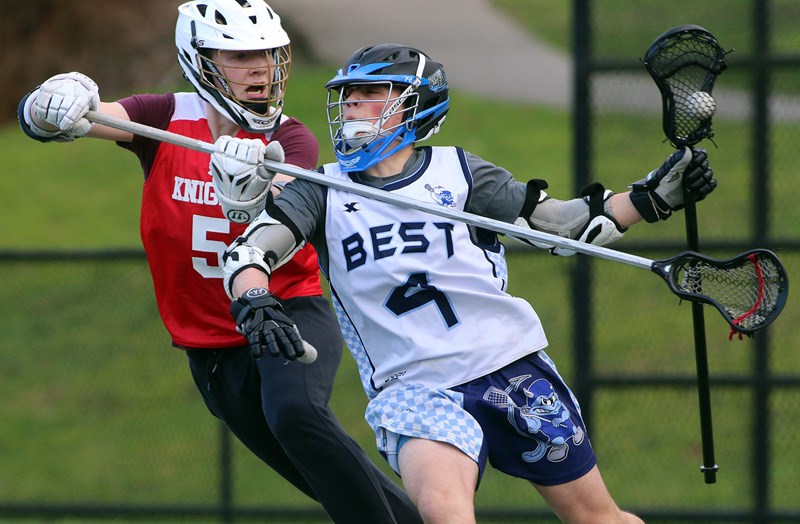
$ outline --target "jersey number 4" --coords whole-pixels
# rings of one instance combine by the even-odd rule
[[[385,306],[393,313],[399,317],[432,303],[437,307],[444,322],[449,329],[457,325],[459,321],[454,309],[446,294],[430,283],[426,272],[411,273],[405,283],[395,288],[390,294],[386,301]]]

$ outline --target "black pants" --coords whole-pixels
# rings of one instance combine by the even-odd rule
[[[328,405],[342,352],[342,341],[337,323],[324,297],[299,297],[285,301],[304,339],[317,348],[319,356],[313,364],[308,365],[266,355],[257,361],[252,359],[247,348],[187,351],[191,372],[209,410],[224,423],[249,450],[301,491],[320,502],[334,522],[344,524],[421,523],[421,519],[404,491],[376,467],[361,448],[342,428]]]

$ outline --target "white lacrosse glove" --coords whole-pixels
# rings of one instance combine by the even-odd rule
[[[275,172],[269,170],[263,165],[264,159],[282,163],[285,157],[283,149],[279,142],[273,141],[266,145],[259,139],[242,139],[223,135],[214,143],[214,152],[211,156],[209,171],[213,181],[217,198],[222,207],[223,213],[228,220],[238,223],[251,223],[259,213],[265,209],[266,201]]]
[[[85,136],[90,130],[93,124],[84,117],[89,110],[97,110],[100,104],[98,85],[87,76],[77,72],[71,72],[53,76],[47,80],[31,94],[26,102],[25,114],[26,120],[33,132],[46,138],[56,137],[60,140],[68,141]],[[33,122],[28,120],[31,113],[37,118],[57,128],[54,132],[42,129]]]

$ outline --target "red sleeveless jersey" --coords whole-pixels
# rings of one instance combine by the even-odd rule
[[[145,174],[141,207],[140,232],[153,280],[156,299],[161,317],[176,346],[183,348],[220,348],[246,345],[246,341],[237,331],[229,311],[230,301],[222,286],[222,253],[247,226],[233,223],[224,218],[216,197],[209,172],[209,154],[137,137],[130,143],[118,143],[139,155]],[[131,120],[207,142],[212,142],[206,116],[206,104],[194,92],[162,95],[139,95],[118,101],[126,108]],[[270,289],[279,298],[322,295],[317,254],[308,244],[287,263],[276,270],[270,278]],[[298,121],[284,117],[281,126],[271,136],[240,132],[237,137],[279,140],[286,151],[286,162],[313,170],[317,161],[318,145],[310,131]]]

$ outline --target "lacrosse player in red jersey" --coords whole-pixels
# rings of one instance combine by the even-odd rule
[[[340,425],[328,405],[344,345],[328,301],[322,296],[317,255],[311,246],[297,246],[297,252],[272,274],[273,306],[291,317],[302,336],[318,350],[319,358],[312,364],[255,358],[230,315],[230,303],[222,287],[222,256],[225,249],[264,208],[271,187],[274,193],[289,177],[266,172],[257,164],[265,158],[313,168],[318,160],[318,143],[304,124],[281,113],[291,64],[290,42],[277,14],[262,0],[193,0],[178,7],[176,38],[179,64],[196,92],[136,95],[110,103],[100,102],[96,83],[77,72],[53,76],[20,101],[19,123],[28,136],[43,142],[72,140],[85,136],[113,140],[139,157],[144,173],[140,232],[151,270],[160,314],[176,348],[184,350],[195,382],[212,414],[222,420],[247,448],[306,495],[319,501],[335,523],[417,523],[421,518],[402,489],[378,469]],[[208,155],[91,123],[84,117],[89,109],[216,144],[210,163]],[[212,175],[225,194],[215,194]]]
[[[263,344],[268,354],[293,359],[305,352],[290,320],[281,317],[271,304],[272,271],[299,246],[309,241],[317,250],[343,334],[358,366],[369,402],[365,416],[374,430],[379,450],[399,476],[426,523],[475,523],[474,494],[488,459],[496,469],[531,482],[561,520],[572,523],[641,522],[639,518],[618,508],[603,483],[577,401],[544,350],[548,343],[537,314],[527,302],[506,293],[507,273],[503,247],[495,233],[419,211],[304,180],[295,180],[266,207],[270,217],[260,216],[226,252],[225,285],[238,313],[237,322],[251,341]],[[329,121],[336,162],[321,167],[322,173],[340,182],[373,186],[400,197],[416,199],[600,245],[616,240],[635,222],[664,220],[683,206],[684,182],[698,200],[708,195],[717,186],[703,150],[681,149],[627,192],[615,194],[594,183],[578,199],[560,200],[547,196],[544,181],[517,182],[509,172],[457,147],[414,147],[440,129],[449,107],[448,85],[443,67],[417,49],[392,43],[359,49],[327,84]]]

